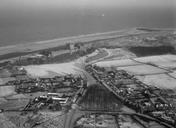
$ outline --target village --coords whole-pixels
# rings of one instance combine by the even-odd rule
[[[128,47],[110,46],[116,41],[105,40],[105,42],[101,41],[84,43],[82,42],[68,43],[61,48],[46,49],[30,53],[1,61],[0,66],[0,86],[1,90],[0,107],[0,116],[4,121],[8,116],[8,120],[21,128],[59,127],[60,128],[106,128],[110,127],[115,128],[125,128],[131,125],[137,128],[147,128],[154,125],[164,128],[176,128],[176,109],[175,77],[175,55],[174,47],[168,46],[163,46],[159,44],[153,47],[152,45],[160,40],[166,41],[169,39],[155,37],[146,35],[139,35],[120,37],[117,41],[124,41],[128,40],[149,44],[145,47],[141,46]],[[7,120],[5,122],[8,128],[11,128]],[[149,48],[154,53],[146,53]],[[160,80],[165,81],[168,86],[163,85],[166,84]]]

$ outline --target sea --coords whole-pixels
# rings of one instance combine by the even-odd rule
[[[124,29],[136,27],[165,28],[175,28],[175,19],[174,14],[176,11],[168,8],[164,9],[120,9],[116,8],[110,9],[86,9],[82,10],[78,9],[73,9],[65,8],[67,9],[58,10],[56,9],[44,11],[34,11],[20,12],[6,13],[0,12],[0,47],[3,46],[29,43],[38,41],[47,40],[64,37],[83,35],[88,34],[105,32]]]

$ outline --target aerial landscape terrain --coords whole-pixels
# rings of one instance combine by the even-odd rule
[[[176,0],[0,0],[0,128],[176,128],[176,14]]]
[[[169,29],[138,27],[136,28],[124,29],[116,31],[68,37],[44,41],[40,41],[24,44],[9,45],[0,47],[0,128],[176,128],[176,30],[168,28]]]

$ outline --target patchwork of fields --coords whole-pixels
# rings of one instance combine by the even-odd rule
[[[150,56],[146,57],[142,57],[130,59],[116,60],[106,61],[102,61],[95,63],[99,66],[104,67],[114,67],[114,66],[118,69],[126,70],[128,72],[134,75],[138,78],[143,82],[150,85],[156,86],[162,88],[172,89],[176,89],[176,55],[172,55],[168,54],[169,55]]]

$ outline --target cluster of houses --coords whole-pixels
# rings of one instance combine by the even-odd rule
[[[170,103],[167,99],[163,98],[160,92],[164,91],[156,87],[149,85],[147,85],[144,83],[135,78],[134,76],[129,74],[125,71],[121,70],[113,70],[109,71],[104,68],[96,66],[97,65],[90,65],[86,67],[86,69],[97,81],[103,85],[117,96],[117,98],[121,100],[122,103],[130,108],[134,109],[136,112],[150,116],[156,119],[174,126],[176,126],[176,112],[175,114],[176,109],[174,105]],[[125,81],[119,83],[118,81]],[[129,82],[124,82],[127,81]]]

